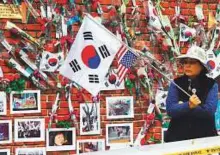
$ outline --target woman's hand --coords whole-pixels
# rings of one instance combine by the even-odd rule
[[[195,95],[192,95],[189,99],[189,106],[191,109],[196,108],[200,103],[201,105],[201,101],[198,96],[194,94]]]

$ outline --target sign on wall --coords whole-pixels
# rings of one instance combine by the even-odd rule
[[[0,20],[1,18],[10,19],[21,19],[23,23],[26,21],[26,5],[22,3],[20,6],[13,5],[9,4],[0,4]]]

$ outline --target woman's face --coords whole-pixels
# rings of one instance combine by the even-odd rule
[[[199,75],[203,68],[203,67],[199,61],[195,59],[187,58],[183,60],[183,65],[184,73],[191,78],[194,78]]]
[[[60,133],[56,135],[54,141],[55,145],[60,146],[64,144],[65,143],[65,139],[63,134],[61,133]]]

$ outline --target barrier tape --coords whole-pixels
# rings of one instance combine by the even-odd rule
[[[213,147],[201,149],[198,149],[189,151],[179,152],[173,153],[163,154],[166,155],[211,155],[216,153],[220,153],[220,146],[216,146],[218,147]]]

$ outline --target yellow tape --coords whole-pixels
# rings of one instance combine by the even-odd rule
[[[211,154],[209,155],[216,153],[220,153],[220,146],[216,146],[218,147],[213,147],[202,149],[193,150],[189,151],[179,152],[173,153],[163,154],[166,155],[207,155]]]

